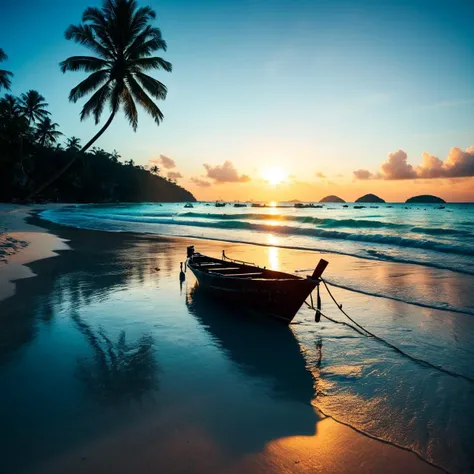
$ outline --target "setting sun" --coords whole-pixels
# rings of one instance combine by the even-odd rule
[[[272,167],[267,169],[262,172],[262,177],[270,184],[274,185],[279,184],[283,182],[287,179],[287,175],[286,173],[282,168],[278,167]]]

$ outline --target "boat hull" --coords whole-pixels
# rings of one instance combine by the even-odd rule
[[[306,299],[316,286],[318,281],[310,279],[269,279],[231,278],[223,276],[210,274],[193,266],[189,265],[202,289],[210,292],[217,297],[234,305],[241,305],[278,319],[288,324],[290,323]]]

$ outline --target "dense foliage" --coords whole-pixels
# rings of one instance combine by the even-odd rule
[[[37,198],[48,200],[68,202],[109,202],[122,201],[126,202],[149,201],[194,201],[192,194],[173,182],[158,175],[159,171],[155,166],[151,171],[136,165],[132,160],[122,162],[117,152],[110,153],[98,148],[93,148],[88,152],[81,152],[79,139],[72,137],[64,140],[64,145],[59,144],[59,140],[64,138],[58,129],[58,125],[51,120],[46,109],[47,105],[41,94],[29,92],[20,99],[8,94],[0,99],[0,201],[9,201],[24,198],[77,155],[77,159],[71,167],[50,186],[45,189]],[[36,98],[39,112],[24,106],[27,96]]]

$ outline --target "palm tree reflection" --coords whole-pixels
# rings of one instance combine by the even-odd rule
[[[115,341],[101,328],[96,332],[76,313],[72,317],[76,327],[86,339],[92,350],[93,354],[91,358],[83,358],[78,360],[77,376],[98,401],[105,404],[110,404],[134,400],[139,400],[146,394],[158,389],[158,380],[159,366],[155,359],[152,336],[148,334],[142,335],[137,341],[132,343],[127,341],[125,331],[121,331]]]

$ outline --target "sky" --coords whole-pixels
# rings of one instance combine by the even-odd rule
[[[136,134],[121,115],[95,145],[143,165],[158,164],[164,177],[169,173],[201,200],[291,200],[316,201],[331,193],[349,201],[371,191],[388,201],[402,201],[415,194],[434,194],[450,201],[474,201],[474,126],[474,2],[450,0],[360,0],[164,0],[138,1],[142,5],[150,5],[157,13],[156,26],[160,27],[169,49],[161,55],[173,64],[173,73],[157,72],[153,75],[168,86],[168,98],[158,104],[166,117],[159,127],[142,110]],[[77,136],[85,143],[98,129],[93,120],[79,121],[82,102],[68,103],[69,90],[86,77],[85,72],[60,73],[59,62],[72,55],[90,54],[86,49],[63,38],[68,24],[78,24],[86,6],[101,6],[100,0],[23,0],[15,2],[0,1],[0,45],[10,57],[1,67],[14,72],[12,91],[15,95],[34,88],[46,97],[53,118],[66,137]]]

